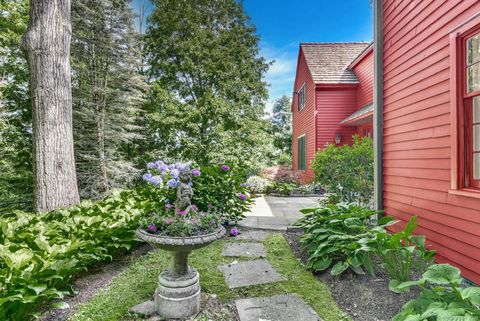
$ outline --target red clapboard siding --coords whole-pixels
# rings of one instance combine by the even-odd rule
[[[402,223],[391,230],[397,230],[413,215],[419,215],[419,226],[417,233],[426,235],[429,246],[438,250],[437,261],[450,263],[461,268],[463,275],[476,283],[480,283],[480,199],[456,195],[449,193],[451,176],[450,103],[450,48],[449,37],[450,31],[480,11],[480,2],[476,0],[450,1],[446,0],[420,0],[414,1],[392,0],[384,0],[383,19],[384,59],[384,205],[386,213],[395,217]]]
[[[316,118],[317,134],[316,145],[319,150],[323,149],[327,143],[335,143],[335,134],[339,133],[341,137],[341,144],[352,144],[352,135],[356,133],[356,127],[344,127],[339,124],[342,120],[349,116],[356,110],[357,96],[356,87],[348,87],[328,88],[318,87],[316,94],[316,104],[317,108],[316,113]]]
[[[356,105],[357,109],[372,103],[373,99],[373,49],[366,49],[370,51],[353,67],[353,70],[356,75],[359,82],[357,89],[357,103]]]
[[[294,93],[292,107],[293,111],[292,120],[293,127],[292,138],[292,166],[293,170],[297,172],[299,179],[302,183],[306,183],[310,181],[314,178],[314,173],[310,166],[315,154],[315,86],[307,66],[302,50],[300,49],[298,58],[296,79],[293,92],[298,92],[303,84],[306,83],[306,106],[298,113],[298,97]],[[304,171],[298,171],[298,153],[297,138],[302,135],[306,135],[306,153],[307,169]]]

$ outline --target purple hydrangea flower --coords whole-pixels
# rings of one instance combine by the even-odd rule
[[[150,224],[147,229],[148,232],[155,233],[157,230],[157,226],[156,228],[155,224]]]
[[[223,171],[227,171],[231,169],[230,168],[228,165],[222,165],[220,169]]]
[[[238,198],[239,196],[239,199],[243,201],[247,199],[247,196],[245,194],[239,193]]]
[[[167,165],[165,164],[161,164],[157,166],[157,168],[162,174],[163,176],[168,169],[169,169]]]
[[[152,185],[158,185],[162,183],[163,181],[161,176],[152,176],[149,181]]]
[[[193,176],[197,177],[201,175],[200,169],[196,168],[194,169],[193,169],[191,173],[192,173]]]
[[[237,236],[239,233],[238,229],[235,227],[233,227],[230,231],[230,235],[233,236]]]
[[[188,163],[176,163],[175,165],[176,169],[178,169],[180,171],[189,170],[190,164]]]
[[[154,162],[150,162],[147,164],[147,168],[149,169],[153,169],[157,168],[157,164]]]
[[[145,173],[142,178],[143,178],[144,181],[149,182],[150,182],[150,180],[153,176],[153,175],[149,173]]]
[[[246,183],[242,183],[241,186],[242,187],[247,187],[248,185]]]
[[[176,188],[178,184],[178,183],[175,179],[171,178],[173,179],[170,179],[167,183],[168,186],[172,188]]]
[[[177,179],[179,177],[180,171],[177,169],[171,169],[170,173],[173,178]]]
[[[174,219],[172,218],[168,218],[165,220],[165,224],[169,225],[173,223],[174,221]]]

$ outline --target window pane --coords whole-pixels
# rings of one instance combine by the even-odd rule
[[[480,125],[474,125],[473,128],[473,151],[480,151]]]
[[[473,98],[473,123],[480,123],[480,96],[477,96]]]
[[[473,179],[478,180],[480,180],[480,153],[474,153],[473,156]]]
[[[470,65],[476,62],[480,62],[480,33],[467,40],[467,65]]]
[[[480,91],[480,63],[477,63],[467,68],[467,92],[470,93],[476,91]]]

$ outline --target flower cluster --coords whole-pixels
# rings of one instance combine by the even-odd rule
[[[176,188],[180,182],[179,180],[180,172],[185,171],[191,171],[191,173],[195,178],[201,175],[200,169],[198,168],[191,169],[191,164],[187,162],[188,163],[182,163],[180,162],[172,164],[167,164],[161,160],[157,160],[159,161],[147,163],[147,167],[150,171],[143,175],[143,180],[150,184],[157,186],[163,187],[165,185],[170,188]]]

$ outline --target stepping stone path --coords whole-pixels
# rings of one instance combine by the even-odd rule
[[[236,238],[237,240],[252,241],[263,242],[266,238],[268,236],[269,232],[261,230],[250,230],[245,232],[244,232],[237,236]]]
[[[235,301],[238,313],[241,321],[257,321],[261,320],[268,321],[290,321],[294,320],[309,321],[321,321],[321,320],[313,309],[301,298],[295,295],[276,295],[278,296],[241,299]]]
[[[274,269],[267,260],[261,260],[245,261],[235,262],[231,264],[219,266],[220,270],[223,271],[227,285],[230,289],[261,284],[276,282],[285,280],[286,279]]]
[[[266,257],[265,249],[262,243],[228,243],[224,248],[222,252],[222,256],[229,257],[259,257],[263,258]]]
[[[311,307],[302,299],[296,295],[288,294],[269,297],[250,298],[240,299],[235,301],[238,313],[241,321],[290,321],[294,320],[305,321],[322,321]],[[275,270],[271,264],[265,259],[256,259],[247,261],[234,261],[230,264],[225,264],[218,267],[223,273],[228,287],[232,289],[261,284],[284,281],[287,279]],[[248,230],[235,238],[241,242],[227,243],[223,249],[222,256],[227,257],[250,257],[255,258],[262,257],[266,257],[265,249],[262,242],[265,240],[269,233],[268,231],[256,230]]]

